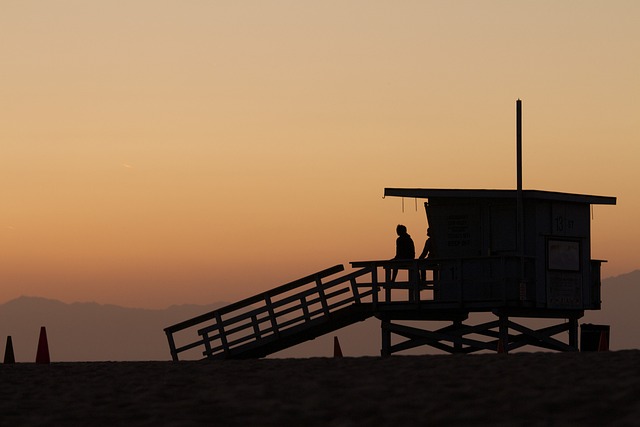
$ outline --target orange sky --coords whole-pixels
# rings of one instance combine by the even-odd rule
[[[639,147],[640,137],[640,3],[633,1],[528,2],[358,1],[193,2],[148,0],[125,2],[97,1],[0,1],[0,303],[24,295],[142,307],[235,300],[338,263],[393,256],[396,223],[405,223],[420,248],[426,223],[423,207],[394,198],[381,199],[384,187],[509,188],[515,187],[515,99],[524,100],[524,188],[619,197],[617,206],[594,207],[592,258],[605,259],[604,278],[640,268],[635,249],[640,238]]]

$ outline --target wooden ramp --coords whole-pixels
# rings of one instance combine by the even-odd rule
[[[386,356],[420,346],[429,346],[450,353],[470,353],[480,351],[508,352],[524,346],[531,346],[558,351],[578,351],[578,321],[584,314],[584,308],[554,308],[538,304],[524,295],[518,273],[521,258],[513,256],[487,256],[450,259],[392,260],[351,262],[352,272],[345,273],[343,265],[337,265],[230,305],[169,327],[165,329],[173,361],[188,359],[238,359],[263,357],[374,316],[381,321],[382,344],[381,355]],[[519,319],[548,319],[555,325],[531,328],[512,320]],[[600,295],[599,262],[592,260],[594,275],[589,293]],[[490,313],[495,319],[477,324],[470,323],[469,313]],[[395,269],[405,271],[395,280],[390,279]],[[535,277],[531,274],[525,277],[526,283],[536,284]],[[525,271],[534,272],[528,267],[532,260],[526,259]],[[408,321],[420,322],[409,325],[402,323]],[[559,333],[567,339],[558,338]]]
[[[337,265],[241,301],[169,327],[165,329],[173,361],[179,361],[181,355],[191,358],[225,359],[259,358],[366,319],[374,315],[373,303],[376,268],[366,267],[344,275],[344,265]],[[358,283],[359,278],[370,276],[366,283]]]

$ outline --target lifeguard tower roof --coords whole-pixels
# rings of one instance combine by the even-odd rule
[[[385,197],[401,197],[425,199],[434,198],[447,198],[470,199],[477,198],[500,199],[510,199],[515,200],[517,194],[517,190],[511,189],[507,190],[503,189],[441,189],[419,188],[385,188],[384,193]],[[616,197],[577,194],[536,190],[522,190],[523,198],[532,199],[590,204],[609,205],[616,205]]]

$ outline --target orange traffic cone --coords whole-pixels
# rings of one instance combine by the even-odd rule
[[[6,348],[4,358],[4,364],[14,364],[15,362],[14,352],[12,342],[12,338],[13,337],[9,336],[7,337]]]
[[[40,332],[39,340],[38,345],[36,357],[36,363],[46,364],[50,364],[50,357],[49,353],[47,337],[46,332],[46,328],[42,325]]]
[[[343,356],[341,348],[337,336],[334,336],[334,358],[342,358]]]

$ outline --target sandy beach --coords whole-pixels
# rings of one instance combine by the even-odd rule
[[[534,353],[471,355],[408,356],[349,358],[269,359],[238,361],[164,362],[104,362],[0,365],[0,426],[100,426],[105,425],[150,426],[216,425],[229,426],[322,426],[499,425],[548,426],[561,425],[637,425],[640,419],[640,350],[595,353]]]

